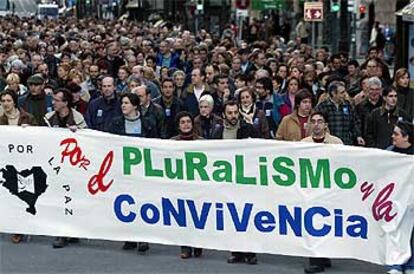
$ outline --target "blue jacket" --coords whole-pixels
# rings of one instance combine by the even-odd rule
[[[85,119],[89,128],[101,131],[108,132],[109,130],[109,126],[113,118],[122,115],[120,100],[116,97],[108,101],[101,96],[93,100],[89,104],[88,109],[85,115]]]
[[[170,56],[171,59],[170,62],[169,68],[179,68],[180,66],[180,56],[176,52],[172,52]],[[156,56],[156,65],[162,67],[163,65],[163,59],[164,57],[159,51]]]

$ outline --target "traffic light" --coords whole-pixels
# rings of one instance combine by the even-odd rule
[[[358,19],[363,19],[365,17],[366,13],[366,6],[362,4],[360,5],[359,6],[359,10],[360,18]]]
[[[331,0],[330,2],[331,6],[330,4],[331,8],[331,12],[339,12],[340,10],[340,0]]]

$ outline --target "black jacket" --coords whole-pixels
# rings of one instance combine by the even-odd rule
[[[178,134],[178,131],[177,131],[175,118],[178,113],[186,110],[186,108],[183,102],[179,99],[175,97],[173,99],[171,104],[167,108],[167,106],[162,98],[163,97],[157,97],[153,102],[158,105],[161,106],[164,112],[165,119],[164,120],[164,125],[166,133],[166,138],[168,139]]]
[[[398,107],[395,108],[392,112],[388,112],[384,107],[379,107],[372,111],[367,120],[366,143],[367,147],[374,147],[384,149],[392,144],[391,137],[394,129],[394,125],[400,120],[411,121],[411,117],[409,117],[405,111]]]
[[[131,136],[147,138],[158,138],[157,130],[156,125],[154,121],[141,116],[141,135],[134,135],[126,134],[125,129],[125,118],[122,114],[122,116],[114,117],[109,125],[109,130],[107,130],[111,133],[120,135],[125,136]]]
[[[237,132],[237,139],[256,138],[260,137],[259,136],[258,132],[256,131],[252,125],[247,123],[242,120],[240,122],[240,127]],[[224,125],[219,125],[214,128],[212,135],[212,139],[223,139],[223,137]]]

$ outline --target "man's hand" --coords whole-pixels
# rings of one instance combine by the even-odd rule
[[[72,126],[67,125],[67,127],[68,127],[70,131],[75,132],[76,132],[78,128],[77,127],[76,125],[70,125]]]
[[[365,146],[365,140],[361,137],[357,137],[357,141],[358,145]]]

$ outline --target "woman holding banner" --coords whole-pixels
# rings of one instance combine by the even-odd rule
[[[1,105],[3,108],[3,113],[0,117],[0,125],[9,125],[20,126],[35,125],[34,119],[32,115],[17,107],[18,103],[18,94],[10,90],[6,90],[0,95]],[[16,244],[21,242],[24,238],[24,234],[13,234],[11,237],[11,241]]]
[[[411,155],[414,155],[414,125],[409,122],[405,121],[398,121],[395,126],[392,135],[392,145],[386,149],[390,151]],[[394,265],[390,267],[388,274],[414,274],[414,253],[413,255],[414,247],[414,230],[411,237],[411,256],[405,264],[401,265]]]
[[[191,114],[186,111],[182,111],[177,114],[176,119],[177,128],[179,133],[178,135],[171,138],[173,140],[181,141],[202,140],[202,138],[196,132],[194,128],[194,120]],[[202,248],[195,248],[188,246],[181,246],[181,252],[180,257],[183,259],[187,259],[193,256],[196,257],[200,257],[202,254]]]

